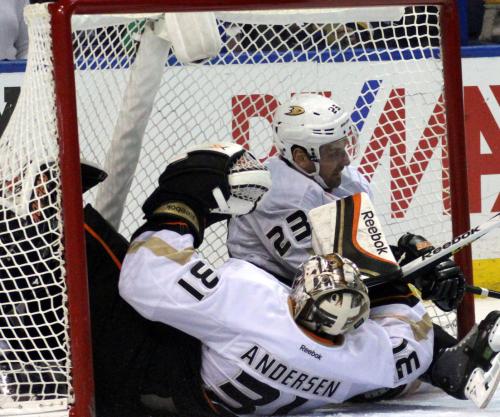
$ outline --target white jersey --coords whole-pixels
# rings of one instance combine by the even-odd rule
[[[133,242],[123,263],[119,286],[121,296],[147,319],[168,324],[201,340],[203,345],[201,374],[207,393],[219,403],[238,415],[251,414],[266,415],[299,413],[332,403],[340,403],[358,394],[384,387],[394,387],[413,381],[427,369],[432,359],[433,341],[432,325],[422,305],[418,304],[414,308],[401,304],[373,308],[369,319],[359,328],[346,334],[342,345],[332,345],[303,331],[293,320],[288,303],[289,289],[265,271],[243,260],[231,259],[215,271],[193,248],[193,238],[189,235],[180,235],[171,231],[144,232]]]
[[[256,210],[249,214],[231,219],[229,223],[227,246],[231,256],[240,259],[246,260],[270,272],[286,279],[291,283],[298,268],[312,253],[311,232],[307,217],[309,210],[342,198],[361,192],[370,193],[369,184],[356,168],[351,166],[345,167],[342,172],[341,185],[330,193],[325,191],[319,184],[309,177],[291,167],[279,157],[274,157],[267,160],[265,164],[270,171],[272,179],[272,187],[264,196]]]

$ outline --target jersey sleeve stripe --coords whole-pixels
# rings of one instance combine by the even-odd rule
[[[130,254],[136,253],[141,248],[145,248],[151,251],[157,256],[166,258],[181,265],[184,265],[190,261],[192,256],[195,252],[193,248],[189,248],[181,250],[176,249],[158,237],[153,237],[146,240],[137,240],[132,243],[127,253]]]

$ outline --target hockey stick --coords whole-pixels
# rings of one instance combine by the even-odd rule
[[[488,289],[481,287],[470,285],[466,285],[465,291],[474,294],[479,295],[483,297],[488,297],[498,299],[500,299],[500,292]]]
[[[500,212],[483,224],[473,228],[459,236],[409,263],[401,268],[404,279],[408,282],[412,282],[415,276],[422,272],[422,269],[429,268],[438,263],[442,260],[457,252],[467,245],[470,244],[490,231],[500,225]],[[465,290],[466,292],[490,298],[500,299],[500,292],[481,287],[470,285],[466,285]]]
[[[422,256],[410,262],[401,268],[403,277],[411,280],[412,277],[421,272],[422,269],[439,263],[442,259],[446,258],[450,255],[455,253],[467,245],[470,244],[487,233],[500,225],[500,213],[498,213],[485,223],[475,227],[448,242],[447,242]]]

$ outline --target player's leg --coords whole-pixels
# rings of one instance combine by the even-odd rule
[[[439,353],[430,368],[430,377],[433,384],[456,398],[463,399],[471,399],[478,407],[483,408],[488,404],[500,380],[500,355],[496,355],[500,350],[500,311],[492,311],[479,324],[474,326],[466,336],[455,346],[446,348]]]
[[[95,210],[88,204],[84,210],[87,263],[91,320],[93,361],[96,405],[96,413],[98,417],[118,416],[123,417],[138,417],[146,415],[140,404],[140,382],[143,371],[155,346],[151,331],[152,323],[141,316],[119,296],[118,283],[121,264],[128,248],[128,242]]]
[[[141,403],[149,409],[154,415],[172,413],[182,417],[190,417],[194,415],[201,417],[212,417],[216,414],[210,407],[202,388],[201,369],[201,342],[194,338],[178,330],[157,322],[154,332],[156,344],[155,349],[150,358],[149,365],[143,379],[141,390]]]

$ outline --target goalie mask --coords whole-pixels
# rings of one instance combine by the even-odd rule
[[[370,302],[367,289],[360,277],[360,273],[356,265],[347,259],[335,254],[324,257],[320,256],[312,257],[301,265],[300,270],[293,283],[291,294],[294,318],[297,323],[318,334],[335,335],[340,335],[359,327],[368,317],[370,308]]]
[[[296,146],[300,146],[306,150],[309,157],[313,162],[318,162],[320,158],[320,146],[346,139],[347,143],[346,151],[352,159],[355,155],[357,140],[357,130],[351,122],[350,116],[345,110],[330,99],[318,94],[298,94],[278,107],[273,116],[273,136],[275,145],[283,158],[293,163],[292,149]]]

